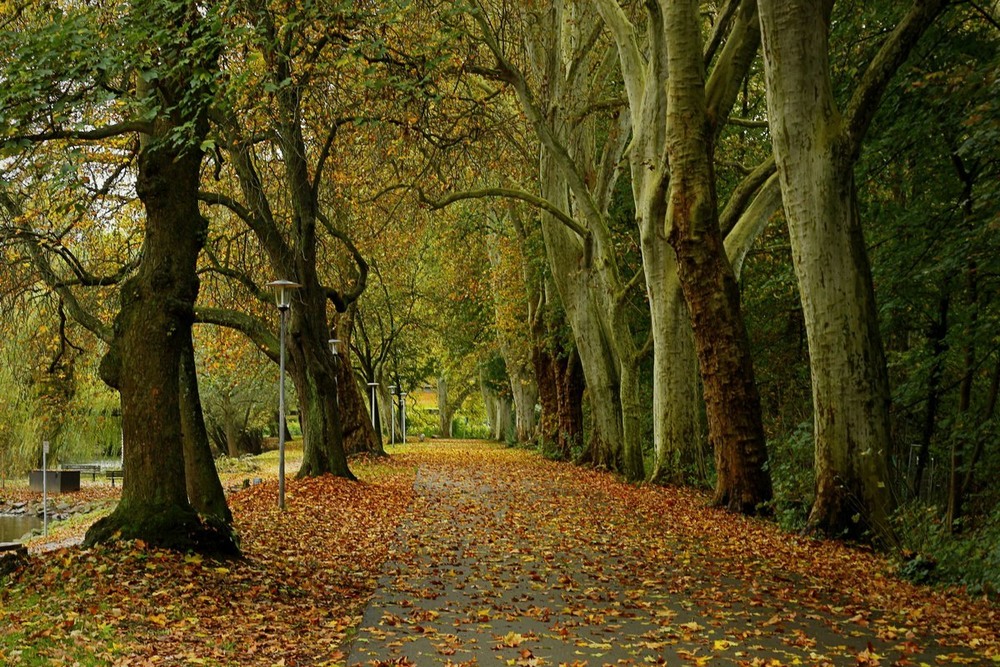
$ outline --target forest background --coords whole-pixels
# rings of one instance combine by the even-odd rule
[[[299,282],[289,314],[289,374],[307,447],[302,473],[350,475],[348,454],[383,451],[382,438],[402,428],[392,404],[407,401],[410,434],[484,435],[617,472],[630,480],[712,487],[714,501],[736,511],[770,514],[787,527],[868,540],[899,553],[905,572],[990,593],[1000,586],[998,256],[1000,196],[1000,5],[974,2],[493,2],[296,2],[140,0],[128,3],[3,2],[0,110],[3,136],[0,232],[2,321],[0,472],[14,478],[39,465],[42,439],[51,442],[56,463],[124,455],[131,490],[109,525],[150,530],[135,519],[160,503],[198,513],[226,522],[227,509],[202,463],[211,441],[215,456],[257,451],[275,431],[278,316],[265,283],[279,278]],[[420,410],[416,399],[426,386],[437,394],[436,412]],[[378,419],[368,421],[369,383],[377,383]]]

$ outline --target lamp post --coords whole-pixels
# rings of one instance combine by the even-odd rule
[[[391,435],[391,444],[395,445],[395,415],[396,407],[395,400],[397,388],[396,385],[390,385],[389,389],[390,391],[390,413]]]
[[[285,510],[285,398],[284,388],[285,366],[285,336],[287,316],[291,305],[291,291],[300,288],[300,284],[285,280],[277,280],[266,284],[274,291],[280,318],[279,353],[279,492],[279,509]]]

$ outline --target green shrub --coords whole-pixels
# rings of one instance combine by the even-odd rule
[[[897,511],[894,521],[903,546],[900,556],[899,574],[915,582],[964,586],[971,594],[995,596],[1000,589],[1000,508],[994,510],[981,524],[962,533],[950,533],[941,518],[941,507],[914,502],[904,506]]]
[[[771,472],[774,491],[774,496],[769,508],[777,521],[784,529],[796,531],[804,528],[814,496],[813,452],[814,448],[812,428],[812,422],[808,421],[798,425],[795,430],[786,437],[771,442],[768,465]]]

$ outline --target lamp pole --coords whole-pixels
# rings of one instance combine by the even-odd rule
[[[285,337],[287,316],[291,305],[291,291],[300,287],[302,285],[286,280],[277,280],[266,284],[275,291],[277,306],[279,310],[280,327],[279,342],[279,469],[278,473],[279,481],[279,510],[285,509],[285,395],[284,389],[285,367]]]
[[[335,400],[338,408],[338,416],[339,414],[339,379],[338,377],[341,361],[339,353],[339,349],[340,339],[333,338],[328,340],[329,347],[333,355],[335,372],[333,377],[334,381]]]

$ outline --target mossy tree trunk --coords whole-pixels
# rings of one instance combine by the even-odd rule
[[[211,78],[200,74],[216,70],[216,21],[210,21],[196,4],[150,2],[137,2],[132,9],[160,39],[152,43],[150,54],[157,66],[138,88],[139,97],[159,110],[147,133],[141,134],[135,190],[145,209],[144,250],[137,273],[123,285],[111,345],[101,364],[101,376],[121,393],[125,477],[121,499],[113,513],[94,524],[86,534],[86,545],[119,539],[139,539],[156,546],[216,553],[238,554],[238,544],[228,525],[217,519],[202,520],[188,498],[181,410],[181,356],[189,344],[199,283],[196,262],[206,239],[207,224],[198,207],[202,141],[207,133],[207,109],[213,97]],[[196,62],[192,60],[191,44],[200,43]]]
[[[193,342],[189,337],[182,342],[180,376],[180,403],[183,440],[186,484],[189,501],[200,514],[217,518],[227,524],[232,523],[232,515],[227,503],[222,485],[215,466],[201,404]]]
[[[329,348],[330,336],[326,326],[326,313],[325,298],[311,293],[322,289],[314,278],[296,293],[293,301],[289,341],[287,341],[290,362],[288,368],[296,389],[304,438],[302,464],[297,477],[316,476],[328,473],[354,480],[348,465],[344,447],[340,403],[338,397],[343,359],[335,359]]]
[[[833,535],[867,533],[879,541],[892,542],[895,538],[888,518],[895,504],[888,483],[890,445],[889,386],[871,272],[857,205],[853,168],[876,109],[893,76],[923,34],[948,3],[944,0],[916,0],[867,66],[843,111],[837,105],[830,76],[829,47],[832,0],[759,0],[768,114],[808,341],[812,387],[815,450],[815,499],[807,522],[811,529]]]
[[[137,190],[146,212],[144,253],[137,275],[123,285],[121,309],[115,321],[113,343],[100,368],[105,381],[119,389],[121,397],[125,479],[121,500],[113,513],[95,524],[87,533],[86,545],[117,539],[141,539],[147,543],[172,548],[235,553],[239,550],[226,530],[203,523],[188,498],[180,394],[182,352],[190,342],[193,308],[199,286],[195,268],[207,227],[198,210],[197,196],[201,155],[194,147],[178,154],[167,141],[158,141],[140,153]],[[161,122],[160,140],[169,134],[173,125]]]

